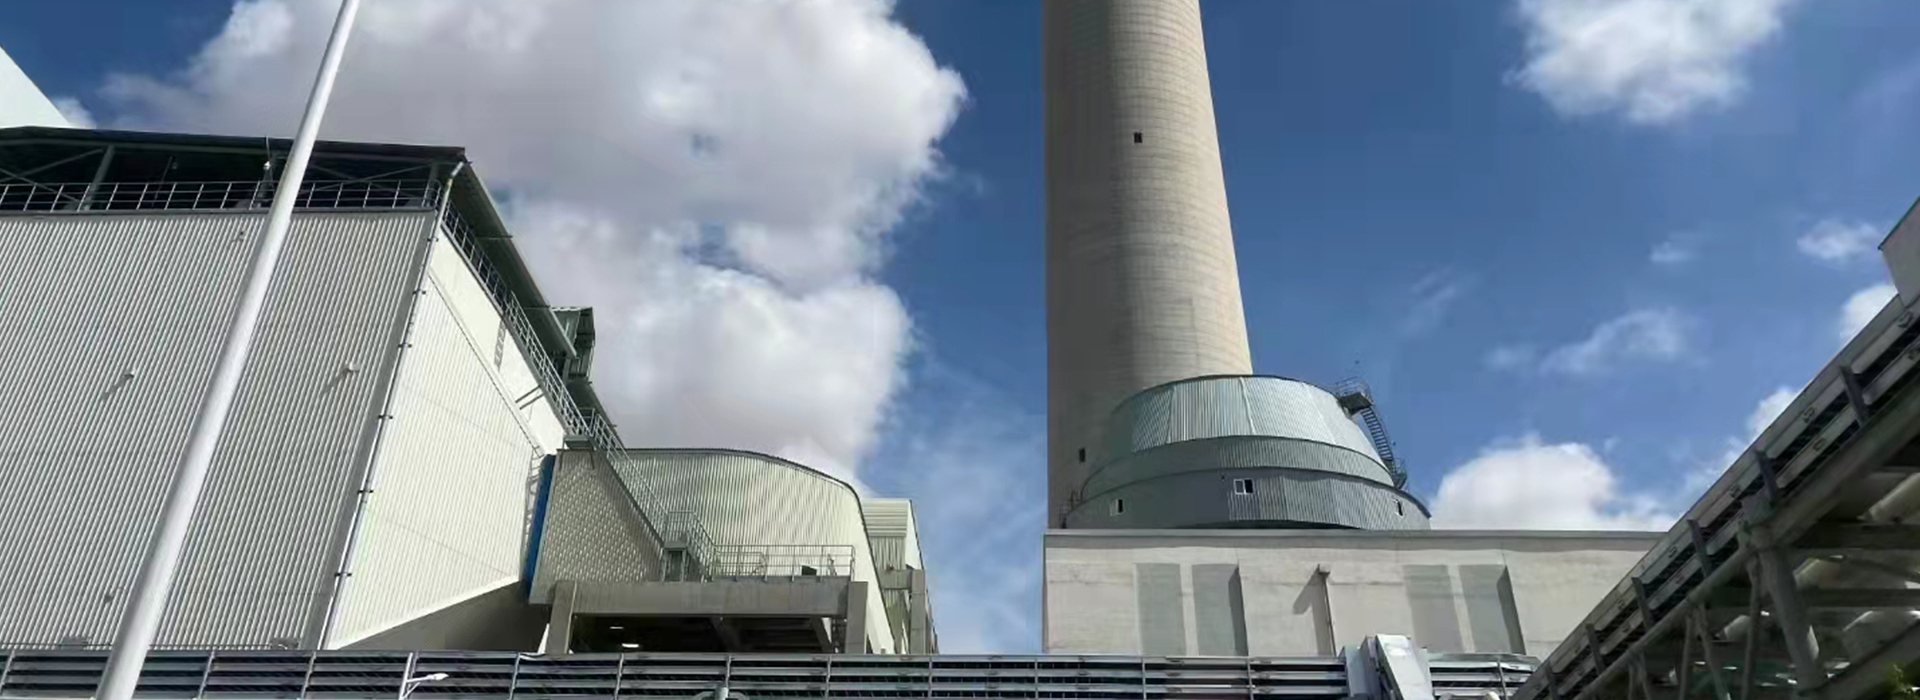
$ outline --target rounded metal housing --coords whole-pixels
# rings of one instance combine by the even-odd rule
[[[1416,498],[1394,486],[1393,477],[1362,430],[1350,418],[1333,395],[1312,384],[1274,376],[1210,376],[1165,383],[1130,396],[1111,413],[1102,428],[1105,439],[1094,456],[1092,473],[1083,483],[1065,521],[1068,528],[1350,528],[1375,530],[1428,529],[1428,511]]]

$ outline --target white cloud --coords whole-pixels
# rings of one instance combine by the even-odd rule
[[[51,100],[52,104],[71,127],[87,129],[96,128],[97,122],[91,113],[78,99],[70,97],[56,97]]]
[[[1656,244],[1649,254],[1650,263],[1664,267],[1678,267],[1695,260],[1698,256],[1701,241],[1699,236],[1688,234],[1676,234]]]
[[[941,167],[936,144],[955,118],[965,95],[959,76],[941,67],[921,41],[892,19],[888,0],[762,2],[542,0],[382,0],[363,7],[325,125],[327,138],[464,145],[494,190],[506,193],[517,239],[553,303],[594,305],[600,329],[595,376],[629,443],[724,446],[771,451],[848,475],[872,447],[911,348],[911,322],[897,294],[871,277],[887,250],[885,236]],[[102,90],[114,124],[212,133],[287,134],[293,130],[336,6],[335,0],[249,0],[236,4],[227,24],[177,75],[115,75]]]
[[[1488,352],[1483,361],[1488,368],[1496,370],[1516,370],[1532,366],[1537,361],[1538,351],[1530,345],[1503,345],[1494,348]]]
[[[1518,0],[1517,8],[1525,33],[1527,61],[1513,76],[1519,84],[1541,95],[1560,113],[1577,116],[1614,112],[1639,125],[1671,123],[1703,109],[1733,104],[1748,86],[1742,64],[1749,53],[1779,31],[1785,10],[1794,0]]]
[[[1799,392],[1791,387],[1781,386],[1762,399],[1748,416],[1745,426],[1747,430],[1746,441],[1750,442],[1758,437],[1777,418],[1781,415]]]
[[[1780,386],[1759,401],[1747,417],[1743,427],[1746,431],[1742,436],[1726,438],[1723,450],[1688,473],[1683,483],[1682,491],[1687,499],[1694,499],[1723,474],[1748,448],[1772,422],[1782,414],[1800,391],[1791,387]],[[1692,461],[1698,457],[1686,457],[1683,450],[1681,459]]]
[[[1528,434],[1517,439],[1499,440],[1444,476],[1432,506],[1435,528],[1468,529],[1647,530],[1663,530],[1670,526],[1676,516],[1664,511],[1656,499],[1621,492],[1615,472],[1590,446],[1580,443],[1544,444],[1538,435]]]
[[[1857,221],[1845,221],[1828,218],[1820,221],[1796,240],[1796,247],[1804,254],[1819,260],[1831,263],[1843,262],[1858,256],[1869,254],[1876,250],[1883,233],[1880,227]]]
[[[1887,304],[1898,293],[1892,284],[1879,284],[1856,292],[1843,305],[1836,327],[1838,339],[1843,344],[1849,341],[1865,327]]]
[[[1041,567],[1040,546],[1045,517],[1045,418],[1021,407],[1004,394],[940,361],[930,352],[920,357],[909,399],[921,404],[889,432],[889,442],[876,457],[901,465],[899,490],[913,498],[926,557],[943,653],[1029,653],[1038,652]]]
[[[1601,324],[1584,340],[1559,347],[1548,352],[1540,363],[1541,372],[1581,376],[1604,373],[1624,363],[1638,361],[1670,362],[1679,359],[1690,349],[1692,320],[1675,309],[1638,309]]]
[[[1412,336],[1421,335],[1438,327],[1444,320],[1448,312],[1467,290],[1471,280],[1451,271],[1441,270],[1429,274],[1416,281],[1409,290],[1413,299],[1412,303],[1402,320],[1401,329],[1403,335]]]

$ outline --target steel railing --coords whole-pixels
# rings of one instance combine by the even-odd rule
[[[150,210],[243,210],[268,208],[274,193],[274,181],[57,183],[0,183],[0,211],[62,212]],[[296,209],[379,209],[432,207],[438,203],[440,185],[428,179],[400,180],[320,180],[303,182],[295,196]]]
[[[721,545],[714,548],[708,579],[760,579],[765,580],[816,577],[844,577],[853,575],[855,551],[853,545]]]

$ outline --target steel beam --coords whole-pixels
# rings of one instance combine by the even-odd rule
[[[1784,641],[1792,661],[1798,692],[1804,692],[1825,683],[1828,678],[1819,661],[1818,641],[1807,621],[1797,588],[1793,570],[1776,547],[1765,546],[1756,553],[1768,595]]]
[[[1741,667],[1741,700],[1751,700],[1754,681],[1753,672],[1757,657],[1758,641],[1765,628],[1764,622],[1760,615],[1761,603],[1761,589],[1757,585],[1750,589],[1747,616],[1748,624]]]
[[[1828,555],[1820,558],[1826,561],[1845,567],[1868,570],[1911,583],[1920,584],[1920,572],[1875,560],[1843,555]],[[1920,549],[1920,544],[1915,546]]]
[[[1683,646],[1679,666],[1676,673],[1676,680],[1678,687],[1676,694],[1676,700],[1685,700],[1690,690],[1690,678],[1695,640],[1695,621],[1689,618],[1685,624],[1683,635]]]
[[[1775,535],[1786,541],[1793,541],[1795,535],[1809,527],[1834,506],[1844,488],[1857,484],[1860,478],[1888,461],[1913,438],[1912,426],[1920,423],[1920,396],[1911,387],[1900,392],[1890,404],[1884,396],[1876,412],[1851,439],[1849,443],[1798,488],[1794,500],[1778,509],[1769,525]]]
[[[1709,628],[1709,622],[1704,610],[1695,608],[1691,612],[1693,632],[1701,648],[1704,665],[1708,669],[1710,680],[1714,688],[1715,700],[1730,700],[1727,684],[1724,678],[1724,670],[1713,650],[1714,646]]]
[[[1819,524],[1811,527],[1793,543],[1794,548],[1810,555],[1842,554],[1888,550],[1909,550],[1920,549],[1920,526],[1896,524]]]
[[[1844,394],[1858,421],[1864,425],[1865,421],[1872,415],[1872,410],[1866,401],[1864,390],[1857,375],[1847,366],[1841,366],[1838,373],[1843,386]]]
[[[1909,663],[1920,655],[1920,625],[1915,625],[1887,644],[1876,650],[1865,658],[1853,660],[1846,671],[1834,677],[1823,687],[1817,690],[1817,699],[1822,700],[1857,700],[1863,697],[1878,696],[1886,694],[1886,669],[1893,664]]]
[[[44,186],[34,182],[27,177],[49,169],[98,154],[107,149],[95,148],[93,150],[87,151],[28,169],[17,173],[0,168],[0,174],[5,174],[8,178],[0,178],[0,184],[6,184],[8,179],[17,179],[36,186]]]

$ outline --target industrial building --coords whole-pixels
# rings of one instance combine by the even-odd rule
[[[1404,489],[1407,478],[1368,386],[1354,379],[1326,388],[1292,378],[1254,374],[1242,306],[1208,77],[1199,0],[1046,0],[1045,5],[1049,474],[1049,528],[1044,541],[1043,646],[1050,653],[1324,655],[1358,647],[1373,635],[1403,635],[1430,652],[1545,653],[1574,631],[1578,610],[1589,609],[1656,538],[1645,533],[1430,532],[1426,506]]]
[[[595,339],[591,309],[555,307],[542,296],[471,162],[460,148],[323,142],[316,151],[233,412],[222,436],[157,649],[442,649],[568,652],[572,650],[931,652],[937,647],[909,504],[864,501],[846,484],[788,461],[744,452],[625,449],[589,381]],[[0,421],[0,454],[22,466],[0,504],[0,580],[0,646],[88,649],[109,643],[210,370],[288,146],[282,140],[22,127],[0,129],[0,336],[13,397]]]

